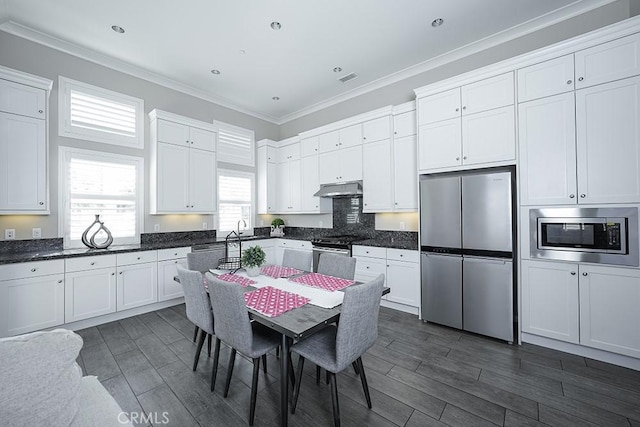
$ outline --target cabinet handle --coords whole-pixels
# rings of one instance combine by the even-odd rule
[[[395,202],[395,205],[398,205],[398,202]]]
[[[394,135],[397,135],[397,131],[394,131]]]
[[[93,265],[91,266],[95,265],[95,262],[91,262],[90,265]]]
[[[583,272],[582,274],[583,276],[587,276],[589,274],[587,272]]]
[[[366,269],[369,269],[371,267],[367,266],[366,265]]]
[[[468,107],[464,106],[462,108],[463,110],[467,110],[465,109]]]
[[[400,254],[400,257],[403,257],[403,254]]]
[[[341,141],[339,144],[340,146],[343,145]]]
[[[366,140],[368,138],[364,137],[363,136],[363,140]]]
[[[567,83],[568,85],[569,83],[569,85],[573,83],[572,80],[568,80]]]
[[[580,194],[580,198],[586,198],[586,194]]]
[[[38,270],[36,268],[32,268],[31,271],[31,272],[35,272]]]
[[[141,258],[142,257],[137,257],[137,260],[140,260]]]
[[[578,81],[583,81],[584,79],[584,77],[580,77],[579,76]]]
[[[43,110],[42,111],[41,109],[37,111],[41,114],[43,113]]]
[[[63,280],[58,280],[57,284],[58,283],[59,284],[63,283]]]
[[[570,274],[574,276],[576,275],[576,272],[575,271],[571,271],[571,273]]]
[[[174,256],[177,256],[178,254],[179,253],[175,253]]]
[[[366,203],[363,205],[368,206],[368,204]]]
[[[463,160],[466,160],[467,158],[467,156],[463,156]]]
[[[460,157],[456,157],[457,162],[459,159],[460,161]]]
[[[461,109],[457,108],[455,110],[456,112],[460,112],[458,111]]]
[[[177,260],[173,262],[176,264],[179,262]]]
[[[186,205],[186,208],[189,208],[189,205]]]
[[[338,143],[336,143],[335,145],[337,148],[338,144]]]
[[[574,194],[570,194],[569,197],[570,198],[572,199],[576,197],[575,196]]]
[[[39,202],[39,205],[42,205],[40,206],[44,205],[44,202],[40,201],[42,202]]]
[[[123,273],[124,272],[120,271],[119,274],[122,275]]]
[[[112,276],[115,276],[115,273],[111,273]]]
[[[189,140],[186,140],[186,143],[189,144]]]

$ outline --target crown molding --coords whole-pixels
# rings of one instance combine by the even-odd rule
[[[201,99],[274,124],[279,125],[277,118],[240,107],[229,100],[213,96],[203,91],[132,64],[98,52],[52,36],[10,20],[0,23],[0,30],[31,41],[112,69]],[[3,8],[0,7],[0,17]],[[4,0],[0,0],[0,5]]]

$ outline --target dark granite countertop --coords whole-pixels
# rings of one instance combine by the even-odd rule
[[[395,249],[414,250],[418,250],[417,242],[410,241],[404,240],[399,240],[392,238],[383,238],[379,239],[371,239],[355,242],[354,245],[361,246],[383,247]]]

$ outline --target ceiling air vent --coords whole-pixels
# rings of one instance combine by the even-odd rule
[[[353,73],[351,73],[337,79],[343,83],[345,83],[350,80],[355,79],[357,76],[357,74]]]

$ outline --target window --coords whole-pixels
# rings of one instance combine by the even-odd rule
[[[251,234],[253,226],[253,214],[254,174],[252,173],[229,170],[222,170],[218,169],[218,207],[219,219],[218,230],[226,235],[226,233],[237,229],[239,220],[245,220],[246,226],[245,234]],[[239,229],[243,229],[242,222]]]
[[[144,104],[143,100],[59,76],[59,136],[68,137],[144,149]]]
[[[219,162],[225,162],[248,166],[255,166],[254,159],[255,148],[254,145],[255,135],[253,131],[221,122],[214,121],[214,126],[218,127],[218,142],[217,153]]]
[[[94,221],[96,213],[100,215],[100,219],[111,232],[114,239],[114,244],[130,244],[139,243],[140,232],[142,228],[143,200],[142,196],[144,169],[144,158],[105,153],[60,146],[59,162],[60,201],[61,212],[59,227],[64,239],[64,244],[66,248],[84,247],[81,241],[82,232]],[[105,240],[98,234],[95,242],[100,243]]]

